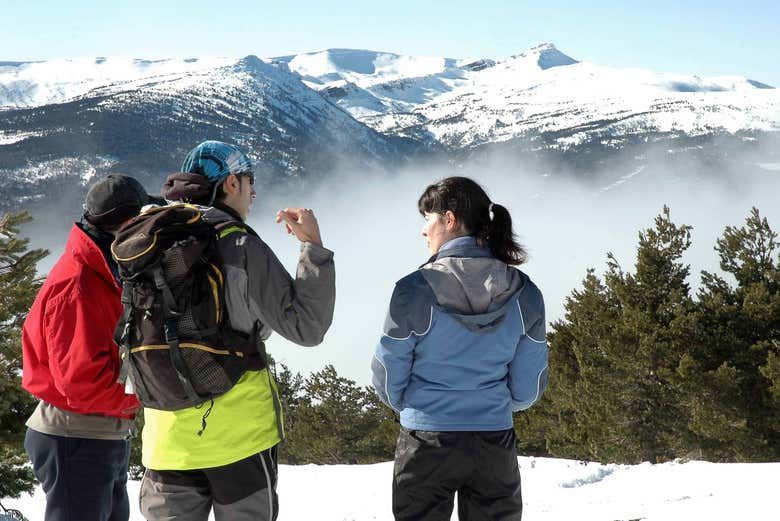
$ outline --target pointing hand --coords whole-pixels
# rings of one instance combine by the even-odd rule
[[[284,221],[288,234],[294,234],[299,241],[303,242],[310,242],[321,246],[322,242],[319,228],[317,220],[312,210],[307,208],[286,208],[277,212],[276,219],[277,224]]]

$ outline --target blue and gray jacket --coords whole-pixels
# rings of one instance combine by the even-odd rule
[[[545,316],[543,298],[538,288],[524,273],[492,257],[489,249],[479,247],[473,237],[461,237],[448,242],[425,265],[396,283],[383,332],[372,362],[372,384],[383,402],[400,413],[401,425],[410,429],[432,431],[492,431],[512,428],[512,412],[528,408],[540,398],[547,385],[548,349],[545,337]]]

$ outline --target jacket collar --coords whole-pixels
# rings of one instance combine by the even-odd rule
[[[204,207],[203,216],[205,221],[215,226],[229,222],[235,222],[239,223],[241,228],[245,230],[250,234],[259,237],[259,236],[245,221],[240,218],[236,212],[227,206],[218,203],[211,207]]]
[[[245,222],[234,209],[229,206],[225,204],[220,202],[216,202],[213,207],[227,214],[231,217],[231,220],[235,220],[239,222],[244,223]]]
[[[66,247],[66,251],[70,252],[76,262],[87,267],[96,273],[110,285],[118,288],[121,287],[113,274],[105,255],[95,241],[82,227],[83,225],[79,223],[75,223],[71,230]]]
[[[448,242],[435,254],[430,257],[421,267],[433,262],[439,259],[449,257],[464,257],[468,258],[489,257],[494,257],[489,249],[478,245],[476,239],[469,237],[472,241],[462,240],[464,238],[458,238]]]

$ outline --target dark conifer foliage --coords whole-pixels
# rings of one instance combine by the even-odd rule
[[[703,272],[698,309],[693,318],[698,337],[695,347],[681,369],[688,389],[686,406],[691,412],[691,427],[696,435],[698,455],[709,460],[767,461],[780,459],[780,412],[777,391],[780,380],[778,357],[780,353],[780,246],[777,235],[754,207],[742,227],[727,227],[715,246],[724,275]]]
[[[354,381],[339,376],[333,366],[329,365],[304,379],[298,374],[292,375],[286,366],[282,365],[279,375],[280,393],[285,403],[285,421],[287,438],[280,454],[282,462],[297,463],[337,464],[373,463],[392,459],[399,425],[390,410],[385,407],[370,389],[358,387]]]
[[[28,248],[28,240],[18,236],[20,226],[31,220],[28,213],[0,215],[0,497],[16,497],[22,492],[31,490],[35,482],[22,445],[26,431],[25,422],[35,406],[35,400],[21,388],[21,367],[22,363],[21,330],[23,322],[40,286],[40,282],[36,277],[36,263],[48,254],[46,250]]]
[[[674,223],[666,207],[653,226],[639,234],[636,261],[632,270],[624,270],[613,255],[608,254],[607,270],[602,279],[589,269],[582,285],[566,299],[564,318],[554,323],[548,337],[551,347],[550,388],[538,407],[516,418],[521,449],[532,453],[621,463],[659,462],[677,458],[695,458],[716,461],[772,461],[780,458],[780,408],[780,244],[766,219],[754,208],[742,227],[727,227],[715,247],[723,274],[703,273],[695,296],[689,284],[690,268],[681,259],[691,243],[691,227]]]

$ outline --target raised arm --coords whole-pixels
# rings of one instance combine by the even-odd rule
[[[232,226],[223,230],[220,234],[219,248],[226,280],[226,305],[232,326],[239,331],[251,332],[259,319],[264,329],[269,328],[291,341],[303,346],[313,346],[321,343],[332,321],[335,303],[335,270],[332,252],[321,245],[318,226],[312,212],[308,210],[301,217],[305,217],[302,231],[310,235],[301,234],[301,250],[295,278],[291,277],[274,253],[261,239],[241,226]]]

